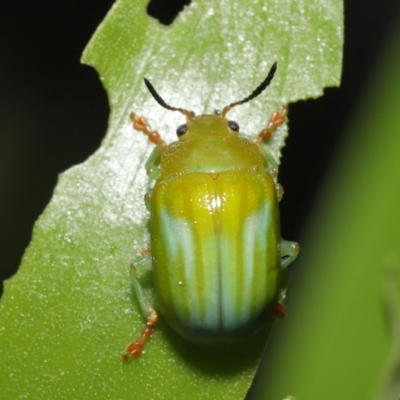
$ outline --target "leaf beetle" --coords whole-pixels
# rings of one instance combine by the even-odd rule
[[[227,113],[234,107],[250,101],[264,91],[271,81],[277,68],[275,61],[263,82],[247,97],[242,100],[232,103],[213,115],[196,116],[188,110],[172,107],[165,102],[146,78],[145,83],[152,96],[164,108],[182,113],[186,118],[186,123],[177,128],[178,140],[167,145],[158,132],[151,129],[145,118],[132,113],[131,117],[135,129],[144,133],[156,145],[146,164],[147,174],[156,182],[144,199],[150,212],[151,250],[145,252],[131,266],[132,286],[147,324],[140,337],[128,346],[123,358],[127,359],[141,354],[146,341],[151,335],[158,320],[156,308],[143,286],[142,279],[147,273],[151,273],[159,310],[171,327],[181,336],[194,343],[205,345],[220,345],[236,343],[260,331],[271,317],[282,316],[286,282],[283,277],[286,268],[296,257],[299,251],[299,244],[281,239],[278,203],[284,191],[277,181],[276,164],[259,145],[268,140],[275,129],[285,121],[286,113],[273,113],[267,127],[260,132],[253,141],[239,135],[239,124],[226,118]]]

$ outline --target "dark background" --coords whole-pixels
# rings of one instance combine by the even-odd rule
[[[108,106],[106,95],[94,69],[79,63],[80,56],[89,39],[113,3],[111,0],[29,1],[1,0],[0,5],[0,262],[0,282],[14,273],[30,240],[33,224],[49,202],[59,173],[78,163],[82,162],[98,148],[107,128]],[[343,75],[341,89],[327,89],[323,98],[292,104],[290,111],[290,137],[283,152],[283,163],[280,170],[280,181],[287,190],[281,205],[282,229],[285,238],[298,241],[308,217],[313,211],[313,206],[325,173],[341,140],[344,130],[355,110],[400,11],[400,0],[348,0],[345,5],[345,42]],[[150,14],[161,17],[165,23],[170,23],[175,15],[172,3],[178,3],[176,13],[184,2],[159,0],[161,6],[152,4]]]

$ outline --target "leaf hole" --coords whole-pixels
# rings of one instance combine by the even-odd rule
[[[191,0],[150,0],[147,6],[147,11],[148,15],[158,20],[161,24],[168,25],[172,24],[177,15],[183,10],[185,5],[189,5],[191,2]]]

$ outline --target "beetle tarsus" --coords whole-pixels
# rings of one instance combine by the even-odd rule
[[[134,129],[135,129],[142,132],[146,134],[148,138],[152,143],[157,144],[162,143],[166,144],[163,140],[161,136],[157,131],[153,131],[150,127],[145,117],[139,116],[132,112],[130,115],[130,119],[132,120]]]
[[[122,357],[124,361],[127,361],[133,357],[138,357],[142,354],[144,345],[147,341],[152,335],[154,331],[155,327],[158,322],[158,317],[157,313],[153,310],[149,316],[147,322],[146,327],[142,331],[141,336],[136,340],[128,345],[126,349],[126,353]]]
[[[283,303],[279,302],[277,302],[274,308],[273,313],[274,317],[281,319],[283,319],[285,316],[285,307]]]
[[[276,128],[283,124],[286,120],[286,119],[288,112],[288,106],[286,105],[285,104],[283,112],[278,112],[276,111],[272,113],[266,128],[265,128],[259,132],[258,136],[254,139],[254,142],[258,144],[266,141],[271,137]]]

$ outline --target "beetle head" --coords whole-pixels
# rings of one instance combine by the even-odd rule
[[[263,92],[272,80],[277,68],[277,62],[275,62],[270,69],[268,74],[262,83],[247,97],[239,101],[230,104],[224,107],[221,112],[218,112],[214,115],[202,115],[198,117],[194,116],[193,112],[181,108],[173,107],[167,104],[161,97],[147,78],[143,78],[146,86],[156,101],[163,107],[169,110],[178,111],[185,115],[188,123],[178,127],[177,132],[179,138],[181,139],[185,138],[185,134],[188,130],[188,125],[198,125],[200,121],[202,126],[199,133],[209,126],[215,127],[218,126],[217,120],[223,121],[225,128],[229,128],[229,132],[239,132],[239,127],[237,123],[232,121],[228,121],[228,126],[225,118],[227,113],[234,107],[245,103],[256,97]],[[215,132],[221,132],[225,130],[214,129]],[[192,138],[194,132],[190,129]],[[208,135],[213,134],[208,129]],[[204,136],[200,134],[195,134],[195,136]]]

